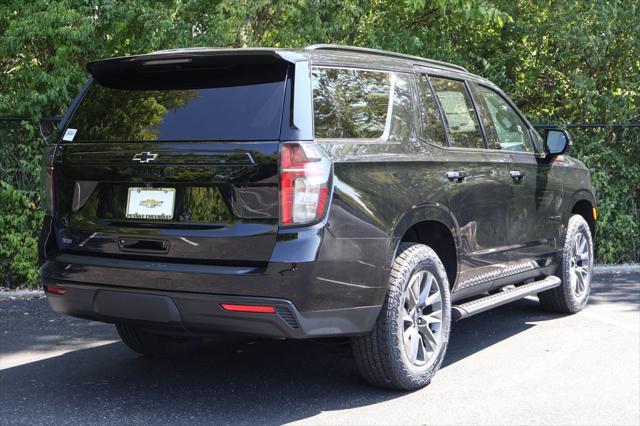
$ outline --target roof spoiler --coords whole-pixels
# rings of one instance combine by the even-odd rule
[[[119,75],[144,74],[151,72],[178,70],[187,68],[194,69],[205,69],[226,67],[236,65],[267,65],[287,62],[292,63],[305,59],[304,55],[292,51],[269,49],[251,49],[197,48],[195,49],[178,49],[159,51],[148,54],[110,58],[91,62],[87,64],[86,68],[90,75],[99,81],[104,78],[112,78]]]

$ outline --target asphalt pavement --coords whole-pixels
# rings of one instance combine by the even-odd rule
[[[598,276],[588,307],[573,317],[541,312],[535,298],[521,300],[454,324],[446,361],[430,386],[417,392],[385,391],[368,386],[358,377],[348,345],[335,341],[229,340],[212,342],[195,355],[178,360],[154,360],[136,355],[119,342],[113,326],[58,315],[49,310],[46,300],[0,300],[0,424],[57,424],[61,423],[102,424],[277,424],[293,422],[312,424],[497,424],[640,425],[640,274]]]

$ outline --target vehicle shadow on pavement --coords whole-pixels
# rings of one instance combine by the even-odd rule
[[[142,357],[130,351],[120,342],[72,352],[0,371],[0,383],[4,389],[0,415],[6,420],[35,422],[48,418],[66,422],[171,423],[196,422],[233,423],[281,423],[310,418],[322,412],[365,406],[400,397],[407,393],[381,390],[367,385],[358,376],[348,345],[339,341],[224,340],[212,342],[192,356],[175,360],[161,360]],[[542,312],[534,300],[521,300],[510,305],[487,312],[454,325],[445,367],[536,325],[531,322],[553,319],[559,316]]]

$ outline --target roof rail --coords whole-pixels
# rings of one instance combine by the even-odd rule
[[[441,61],[429,59],[411,55],[404,54],[377,49],[347,46],[331,44],[315,44],[306,47],[305,50],[329,50],[359,52],[378,55],[407,59],[423,62],[443,67],[456,69],[461,71],[468,72],[468,70],[461,66]]]

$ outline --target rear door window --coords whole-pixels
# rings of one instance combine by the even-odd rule
[[[437,77],[431,77],[431,82],[434,89],[444,116],[449,138],[450,145],[453,147],[470,148],[484,148],[483,138],[473,104],[463,81]]]
[[[93,83],[78,106],[69,123],[64,139],[76,142],[216,141],[277,140],[279,136],[284,97],[286,69],[282,66],[271,69],[238,69],[230,66],[228,70],[215,70],[187,75],[174,72],[149,75],[146,80],[133,83],[121,82]]]
[[[315,137],[321,139],[364,139],[376,141],[401,141],[411,136],[413,125],[412,119],[413,113],[410,79],[407,75],[389,72],[342,68],[313,67],[312,75]]]

